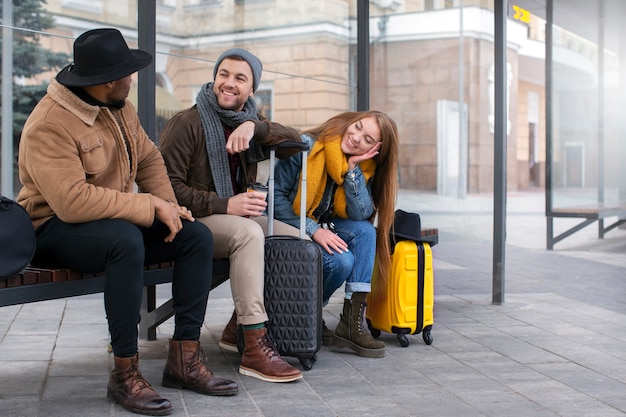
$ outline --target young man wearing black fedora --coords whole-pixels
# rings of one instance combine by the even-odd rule
[[[30,215],[37,232],[37,247],[32,263],[36,265],[62,267],[87,272],[106,271],[104,302],[114,356],[114,366],[107,388],[107,398],[136,413],[150,415],[169,415],[172,411],[171,403],[159,395],[142,376],[138,362],[138,327],[142,294],[144,265],[167,261],[175,261],[172,291],[176,324],[161,382],[164,386],[190,389],[206,395],[233,395],[239,392],[235,382],[214,376],[204,363],[199,337],[205,314],[212,273],[213,238],[209,229],[194,220],[190,211],[178,204],[159,151],[143,130],[133,107],[127,100],[132,74],[150,64],[153,56],[143,51],[129,49],[119,30],[106,28],[87,31],[74,41],[74,61],[59,72],[25,123],[19,147],[19,173],[23,186],[17,199]],[[133,192],[134,184],[138,185],[141,193]]]

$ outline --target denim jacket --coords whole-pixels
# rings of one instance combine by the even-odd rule
[[[293,226],[299,228],[300,224],[299,216],[294,213],[293,204],[299,186],[302,163],[301,155],[297,154],[287,159],[277,161],[275,173],[274,213],[276,219]],[[370,218],[374,212],[374,206],[371,195],[371,182],[367,184],[358,164],[353,170],[347,172],[344,176],[344,187],[346,196],[347,212],[350,219],[357,220],[365,220]],[[329,178],[320,206],[322,212],[326,210],[331,202],[331,193],[334,182]],[[307,217],[306,222],[306,234],[311,237],[321,226],[314,219]],[[301,139],[312,147],[315,139],[303,134]]]

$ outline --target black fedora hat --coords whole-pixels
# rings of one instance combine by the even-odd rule
[[[422,241],[421,234],[421,220],[418,213],[412,213],[397,209],[394,216],[394,230],[393,234],[396,241],[405,240]]]
[[[79,36],[74,43],[74,62],[63,68],[56,76],[58,82],[67,86],[88,86],[102,84],[123,78],[149,65],[152,61],[153,57],[147,52],[135,49],[129,49],[120,31],[112,28],[101,28],[87,31]]]

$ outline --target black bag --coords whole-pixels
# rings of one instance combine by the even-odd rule
[[[14,201],[1,195],[0,198],[0,279],[6,279],[14,274],[19,272],[28,265],[34,255],[35,247],[35,232],[30,217],[24,208]]]

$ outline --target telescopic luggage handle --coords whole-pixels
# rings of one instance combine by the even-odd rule
[[[301,238],[305,238],[306,223],[305,208],[306,204],[307,164],[307,154],[310,148],[310,147],[307,143],[294,141],[286,141],[270,147],[270,162],[268,184],[268,236],[273,236],[274,205],[274,193],[275,179],[274,175],[276,159],[275,155],[276,149],[296,149],[300,152],[302,152],[302,171],[301,185],[302,189],[301,196],[300,236]]]

